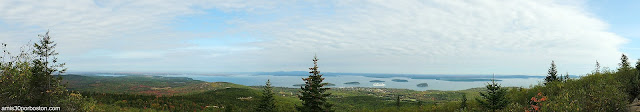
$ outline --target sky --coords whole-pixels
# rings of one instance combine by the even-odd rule
[[[295,71],[306,71],[311,66],[314,55],[319,58],[320,71],[327,72],[421,74],[480,74],[545,75],[552,60],[557,64],[559,73],[575,75],[582,75],[593,71],[596,60],[603,66],[615,69],[622,53],[627,54],[633,64],[640,56],[640,15],[636,13],[640,8],[640,1],[526,0],[375,0],[183,0],[175,1],[153,0],[75,0],[71,1],[3,0],[0,4],[0,43],[8,44],[7,49],[14,52],[30,42],[38,41],[38,35],[50,31],[50,35],[58,45],[56,50],[60,53],[58,57],[70,71],[95,72],[178,72],[201,73]]]

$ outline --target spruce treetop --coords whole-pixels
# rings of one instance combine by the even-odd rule
[[[557,71],[556,66],[554,61],[552,61],[551,66],[548,71],[548,74],[546,78],[545,76],[545,84],[551,82],[559,80],[558,76],[557,75]]]
[[[314,66],[308,69],[310,70],[308,78],[302,78],[303,81],[305,81],[305,86],[302,86],[300,92],[299,99],[303,101],[301,106],[296,107],[297,110],[303,112],[327,112],[334,111],[331,109],[332,105],[328,103],[326,98],[331,95],[328,93],[324,93],[330,88],[324,88],[323,86],[327,85],[329,83],[324,83],[322,82],[324,79],[318,70],[319,66],[318,68],[317,62],[318,60],[316,55],[313,60]]]
[[[621,71],[625,70],[629,70],[631,69],[630,64],[628,61],[628,57],[624,54],[622,54],[621,59],[620,57],[621,61],[619,64],[620,68],[618,69]]]

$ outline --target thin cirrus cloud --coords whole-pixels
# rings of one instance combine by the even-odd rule
[[[549,0],[523,1],[497,1],[491,0],[469,1],[411,0],[393,1],[355,1],[182,1],[178,2],[156,1],[113,1],[55,2],[49,3],[21,1],[4,1],[0,7],[1,24],[15,29],[2,29],[0,40],[19,43],[35,39],[35,34],[40,34],[47,28],[61,45],[59,49],[68,63],[69,70],[86,71],[147,71],[170,72],[242,72],[265,71],[301,71],[310,66],[310,60],[314,54],[319,55],[321,68],[327,72],[400,73],[431,74],[544,74],[551,60],[555,60],[559,66],[560,71],[581,74],[589,72],[597,59],[606,66],[614,67],[620,54],[619,47],[628,40],[608,31],[608,24],[597,18],[587,11],[582,1],[574,2],[561,2]],[[183,19],[205,17],[215,18],[210,21],[199,19]],[[196,31],[181,27],[192,27],[200,29]],[[214,24],[200,24],[201,21]]]

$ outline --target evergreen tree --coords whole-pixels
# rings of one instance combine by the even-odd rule
[[[60,84],[61,78],[59,74],[63,73],[67,70],[64,67],[65,63],[58,63],[57,55],[58,55],[55,49],[57,45],[51,39],[48,32],[44,35],[37,35],[42,38],[38,43],[34,43],[32,53],[36,58],[32,61],[33,67],[31,68],[32,76],[30,81],[31,91],[31,98],[27,99],[31,101],[29,105],[38,106],[54,106],[55,101],[58,101],[62,95],[61,95],[64,91],[64,86]],[[52,75],[58,75],[57,78]]]
[[[594,71],[594,73],[597,73],[595,74],[600,73],[600,69],[601,67],[598,61],[596,59],[596,63],[595,67],[596,67]]]
[[[332,108],[331,110],[332,104],[328,103],[326,97],[330,96],[330,94],[328,93],[324,93],[330,88],[322,88],[329,83],[321,83],[324,79],[318,70],[317,62],[318,60],[316,56],[314,56],[313,63],[314,63],[314,67],[310,68],[310,74],[308,78],[304,78],[301,80],[305,81],[305,86],[301,87],[300,95],[298,96],[301,101],[302,99],[302,105],[295,108],[299,111],[304,112],[333,112]]]
[[[621,58],[621,62],[619,63],[619,67],[617,73],[614,75],[616,75],[616,79],[623,84],[623,88],[622,89],[630,96],[628,100],[630,102],[640,94],[639,79],[638,80],[639,77],[637,73],[633,70],[628,61],[628,57],[624,54],[622,54]]]
[[[462,97],[460,107],[460,109],[464,109],[462,110],[466,109],[467,105],[467,99],[466,94],[463,94]]]
[[[61,84],[62,77],[59,75],[65,72],[64,63],[60,63],[56,57],[58,54],[55,50],[56,45],[47,32],[45,35],[38,35],[41,39],[32,45],[29,50],[21,49],[20,55],[12,56],[5,49],[3,52],[3,57],[0,57],[0,84],[0,106],[12,106],[16,105],[27,106],[52,106],[61,107],[61,111],[91,111],[94,107],[95,101],[89,98],[85,98],[79,94],[71,92],[66,89],[65,85]],[[12,60],[6,63],[4,59],[6,55],[10,55]],[[6,44],[1,45],[6,46]]]
[[[476,100],[481,106],[494,112],[497,110],[503,109],[508,103],[508,101],[506,97],[506,93],[507,93],[506,89],[502,88],[501,87],[498,83],[495,82],[495,79],[492,78],[492,82],[487,84],[486,89],[487,87],[487,91],[485,93],[481,92],[480,91],[480,95],[482,99],[476,99]]]
[[[565,80],[564,77],[566,75],[560,74],[560,76],[558,76],[558,81],[564,81]]]
[[[570,77],[568,73],[569,72],[567,72],[563,79],[565,80],[563,81],[566,81],[570,79]]]
[[[556,66],[554,62],[555,61],[552,61],[551,66],[548,71],[548,75],[549,76],[545,77],[545,84],[551,82],[556,81],[558,80]]]
[[[637,76],[636,79],[637,77],[640,84],[640,59],[638,59],[635,66],[636,72],[637,75],[635,76]],[[638,86],[640,86],[639,84]]]
[[[620,71],[631,70],[631,69],[630,65],[628,61],[628,57],[624,54],[622,54],[621,58],[621,62],[619,64],[620,68],[617,69]]]
[[[640,75],[640,59],[638,59],[636,63],[635,67],[637,71],[637,73],[639,73]]]
[[[639,58],[636,62],[636,63],[635,67],[637,71],[639,71],[640,74],[640,60]]]
[[[270,85],[270,80],[267,80],[265,87],[263,91],[262,100],[261,98],[260,103],[257,109],[257,112],[275,112],[275,100],[274,95],[271,84]]]
[[[401,105],[400,104],[400,95],[397,95],[396,98],[396,106],[398,109]]]

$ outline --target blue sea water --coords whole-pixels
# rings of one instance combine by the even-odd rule
[[[426,90],[461,90],[479,87],[483,87],[491,81],[483,80],[476,80],[479,78],[471,78],[474,80],[466,81],[462,81],[458,80],[466,78],[458,78],[455,80],[451,81],[439,78],[426,78],[404,77],[391,76],[387,77],[376,77],[352,75],[329,75],[327,76],[322,76],[325,78],[324,82],[332,83],[336,86],[329,86],[334,88],[353,87],[365,87],[388,88],[396,88],[409,89],[421,91]],[[238,74],[236,75],[226,75],[222,76],[210,75],[163,75],[167,77],[188,77],[196,80],[200,80],[210,82],[230,82],[232,83],[250,86],[259,86],[264,85],[269,78],[273,86],[282,87],[299,88],[294,84],[305,84],[301,79],[308,76],[278,75],[267,75],[245,74]],[[510,87],[522,87],[527,88],[533,85],[539,84],[543,79],[539,77],[511,78],[507,77],[503,77],[501,78],[496,78],[497,82],[503,86]],[[386,86],[373,86],[374,82],[369,82],[373,80],[380,80],[386,82],[381,82]],[[347,82],[358,82],[361,83],[357,85],[343,84]],[[428,87],[417,87],[421,83],[428,83]],[[407,82],[401,82],[391,81],[394,79],[398,79],[407,80]],[[480,79],[489,79],[480,77]]]

